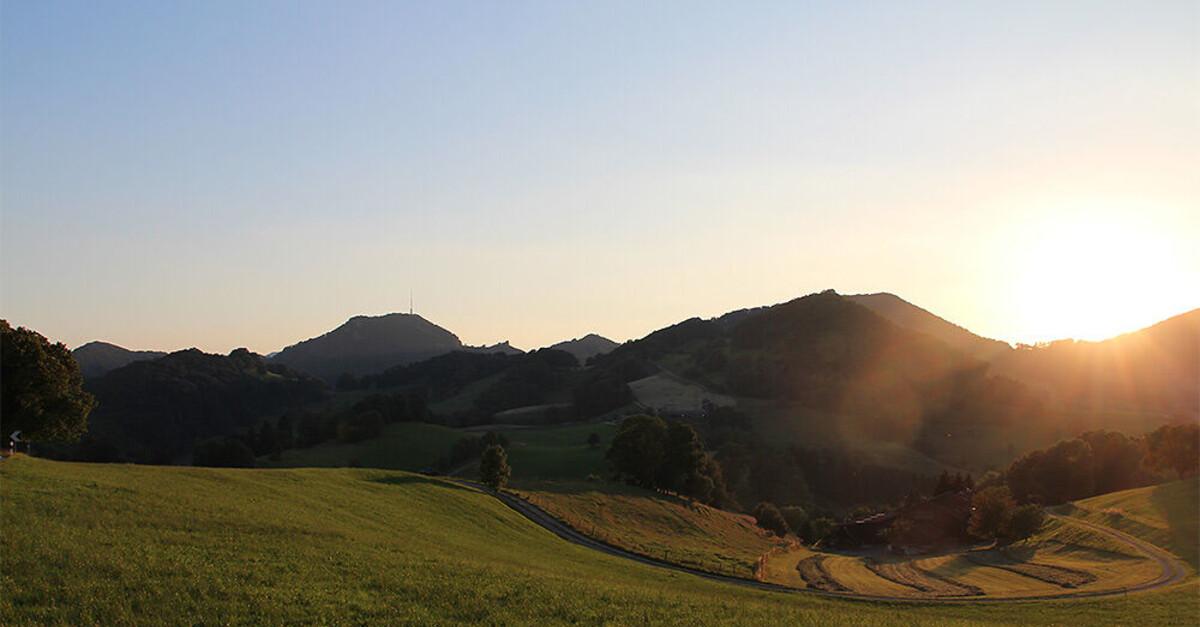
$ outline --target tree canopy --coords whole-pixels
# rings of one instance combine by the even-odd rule
[[[511,475],[511,469],[508,464],[505,449],[500,444],[492,444],[484,450],[479,466],[480,480],[495,493],[504,487]]]
[[[86,430],[88,415],[96,404],[94,398],[82,389],[82,378],[78,365],[65,345],[60,342],[53,344],[37,332],[21,327],[13,329],[6,320],[0,320],[0,413],[3,417],[5,428],[13,431],[20,430],[26,439],[43,441],[50,440],[76,441]]]
[[[636,415],[625,419],[621,424],[605,456],[614,476],[644,488],[670,490],[720,507],[728,498],[720,465],[714,460],[708,458],[704,445],[689,424],[681,422],[668,425],[658,417],[646,415]]]

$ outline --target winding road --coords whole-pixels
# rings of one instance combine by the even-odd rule
[[[637,554],[599,541],[583,534],[559,521],[545,511],[521,498],[507,493],[493,493],[465,480],[446,478],[445,480],[495,497],[507,506],[531,521],[569,542],[613,556],[660,568],[686,573],[707,579],[766,591],[810,594],[828,597],[876,601],[925,603],[954,603],[1009,602],[1045,599],[1080,598],[1093,598],[1122,595],[1126,593],[1153,589],[1183,581],[1189,570],[1174,556],[1155,546],[1123,533],[1084,521],[1047,512],[1050,516],[1097,531],[1132,547],[1160,565],[1164,572],[1157,578],[1139,586],[1090,592],[1084,591],[1032,596],[995,598],[983,597],[951,598],[925,598],[890,596],[802,589],[760,581],[707,572]]]

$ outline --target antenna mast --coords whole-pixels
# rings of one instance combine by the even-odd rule
[[[414,314],[413,313],[413,298],[412,291],[410,288],[410,315]]]

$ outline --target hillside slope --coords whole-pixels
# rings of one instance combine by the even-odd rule
[[[153,360],[168,354],[160,351],[132,351],[116,345],[99,341],[94,341],[76,348],[71,353],[79,365],[81,374],[86,378],[94,378],[137,361]]]
[[[287,347],[271,358],[272,362],[286,364],[332,383],[343,373],[361,375],[379,372],[396,365],[411,363],[463,348],[463,344],[455,334],[417,315],[392,313],[380,316],[356,316],[330,332]]]
[[[561,342],[552,345],[548,348],[565,351],[574,355],[581,365],[586,364],[587,360],[597,355],[601,355],[610,352],[620,344],[594,333],[590,333],[584,337]]]
[[[836,601],[808,596],[754,591],[644,566],[571,545],[517,515],[489,496],[444,482],[400,472],[357,470],[235,470],[70,464],[20,457],[0,463],[5,568],[0,573],[0,613],[8,624],[432,624],[699,623],[870,625],[968,625],[982,621],[1018,624],[1168,623],[1191,619],[1196,586],[1122,599],[1006,605],[892,605]]]
[[[979,336],[928,311],[889,293],[877,293],[845,296],[846,299],[861,305],[886,318],[898,326],[935,337],[959,350],[976,357],[988,360],[1012,350],[1007,343]]]
[[[1095,410],[1155,412],[1181,419],[1200,419],[1200,408],[1196,401],[1200,396],[1200,308],[1166,320],[1147,328],[1100,342],[1088,342],[1067,340],[1015,350],[993,361],[995,369],[1016,379],[1051,390],[1064,405]]]
[[[1200,508],[1200,479],[1192,478],[1187,480],[1106,494],[1068,504],[1060,508],[1062,513],[1113,528],[1151,543],[1172,552],[1186,562],[1194,569],[1200,568],[1200,527],[1198,523]]]

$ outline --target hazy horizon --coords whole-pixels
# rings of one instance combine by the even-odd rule
[[[928,3],[845,6],[839,3],[487,4],[320,3],[136,2],[113,7],[81,2],[0,4],[0,212],[0,317],[73,347],[98,339],[136,350],[274,351],[331,330],[353,316],[408,311],[411,293],[417,313],[477,346],[502,341],[527,350],[593,333],[621,342],[691,317],[777,303],[831,288],[843,294],[889,292],[982,336],[1022,344],[1071,337],[1096,340],[1131,332],[1200,307],[1200,177],[1200,43],[1196,3],[1180,2]]]

